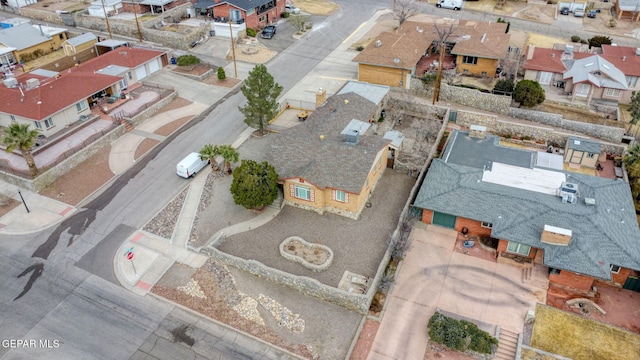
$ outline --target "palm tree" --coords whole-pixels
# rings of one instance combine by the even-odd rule
[[[11,152],[16,149],[20,151],[28,166],[33,179],[38,175],[38,170],[36,166],[34,158],[31,152],[31,148],[35,145],[35,141],[39,135],[39,131],[35,129],[30,129],[28,124],[13,123],[4,129],[4,135],[2,138],[2,143],[6,148],[6,152]]]
[[[219,171],[219,168],[215,158],[218,154],[215,149],[217,147],[215,147],[211,144],[206,144],[200,149],[199,154],[201,159],[204,160],[209,160],[212,168],[212,171],[216,172]]]
[[[637,144],[627,150],[627,154],[624,157],[624,161],[626,165],[630,165],[640,160],[640,144]]]
[[[214,147],[214,150],[217,154],[223,157],[224,161],[224,168],[225,172],[229,174],[232,172],[231,168],[231,164],[239,161],[239,152],[230,145],[222,145]]]

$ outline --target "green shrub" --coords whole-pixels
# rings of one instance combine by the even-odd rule
[[[580,42],[581,39],[580,36],[576,35],[572,35],[574,36],[571,36],[571,41],[574,42]]]
[[[251,28],[247,28],[246,31],[247,36],[251,37],[255,37],[257,33],[257,30]]]
[[[428,84],[433,82],[436,80],[437,74],[433,73],[425,73],[421,78],[421,79],[423,82]]]
[[[218,67],[217,74],[217,78],[220,80],[225,80],[226,78],[226,74],[223,68],[222,67]]]
[[[186,66],[195,65],[200,63],[200,59],[193,55],[182,55],[177,58],[176,64],[179,66]]]
[[[364,46],[362,45],[360,45],[356,47],[357,52],[358,51],[362,51],[364,50]]]
[[[596,35],[588,40],[588,41],[590,48],[593,47],[600,47],[604,44],[609,45],[612,43],[612,39],[610,37],[601,35]]]
[[[531,80],[521,80],[516,86],[512,96],[515,101],[519,102],[522,106],[527,107],[532,107],[541,103],[545,100],[545,92],[538,82]]]
[[[515,85],[513,80],[509,79],[502,79],[497,81],[495,85],[494,84],[493,92],[506,93],[512,93],[514,90]]]
[[[458,320],[450,318],[436,312],[430,319],[428,324],[429,330],[429,338],[433,341],[459,351],[470,350],[477,352],[491,354],[493,346],[498,344],[498,340],[481,330],[474,324],[464,320]]]
[[[288,18],[290,15],[290,13],[288,12],[283,12],[281,15],[282,18]]]

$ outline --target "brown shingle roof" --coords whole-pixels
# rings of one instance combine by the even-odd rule
[[[510,35],[505,33],[507,24],[503,23],[497,23],[481,22],[466,20],[461,20],[456,28],[454,33],[455,37],[450,40],[456,43],[451,52],[452,54],[474,56],[483,58],[500,59],[504,58],[508,50]]]
[[[345,143],[340,133],[353,118],[366,122],[374,116],[377,108],[376,104],[354,93],[347,93],[330,97],[324,106],[316,109],[304,123],[275,134],[271,148],[265,159],[273,165],[281,179],[302,178],[320,188],[334,188],[353,193],[360,192],[379,151],[391,141],[367,133],[361,137],[359,143],[354,145]],[[319,139],[322,134],[325,139]]]
[[[371,43],[354,58],[353,61],[359,63],[407,69],[413,69],[422,56],[423,56],[437,37],[431,24],[407,21],[395,32],[383,32]]]

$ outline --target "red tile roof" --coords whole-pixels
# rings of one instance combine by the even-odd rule
[[[60,73],[58,78],[48,78],[28,73],[16,78],[20,84],[25,84],[28,79],[36,79],[40,80],[40,86],[30,90],[15,88],[9,88],[0,84],[0,112],[37,120],[43,120],[66,108],[87,98],[119,82],[122,77],[93,73],[110,65],[116,65],[130,68],[134,68],[164,54],[164,51],[135,48],[121,47],[85,62],[74,68],[69,69]]]
[[[636,55],[637,48],[633,47],[602,45],[603,54],[601,56],[613,64],[627,76],[640,76],[640,55]]]
[[[523,66],[524,70],[529,70],[542,71],[556,73],[563,73],[568,70],[562,61],[563,51],[546,48],[539,48],[535,47],[533,55],[533,58],[529,60],[525,60]],[[573,52],[572,56],[574,60],[581,59],[593,55],[589,53]],[[525,57],[526,59],[526,54],[529,50],[528,48],[525,52]]]
[[[35,120],[43,120],[64,109],[94,94],[119,82],[121,77],[98,74],[87,72],[72,71],[62,73],[58,79],[52,78],[42,81],[37,88],[30,90],[14,88],[10,88],[0,85],[0,111],[6,113]],[[37,78],[33,76],[26,75],[19,77],[19,82],[23,85],[28,78]]]

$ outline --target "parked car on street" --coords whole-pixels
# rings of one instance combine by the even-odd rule
[[[438,0],[437,4],[436,2],[436,7],[439,7],[452,9],[457,11],[461,9],[462,7],[462,0]]]
[[[285,5],[285,7],[286,11],[292,14],[296,15],[300,14],[300,9],[293,5]]]
[[[573,13],[575,17],[584,17],[585,15],[585,11],[582,9],[575,9]]]
[[[570,12],[568,7],[563,7],[562,9],[561,7],[560,14],[563,15],[568,15],[569,13]]]
[[[276,27],[272,25],[269,25],[264,28],[260,34],[261,38],[267,39],[271,39],[276,33]]]
[[[587,12],[587,17],[592,18],[596,18],[597,11],[595,10],[589,10],[588,14]]]

